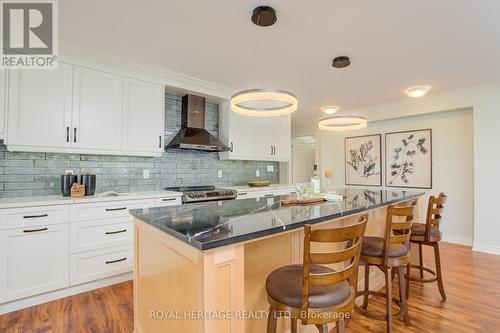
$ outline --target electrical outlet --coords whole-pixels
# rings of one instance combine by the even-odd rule
[[[256,170],[256,177],[260,177],[260,171],[258,170]]]
[[[223,175],[222,170],[218,170],[217,175],[218,178],[222,178]]]
[[[267,165],[267,172],[274,172],[274,165]]]
[[[149,171],[148,169],[144,169],[143,172],[143,179],[149,179],[150,176]]]

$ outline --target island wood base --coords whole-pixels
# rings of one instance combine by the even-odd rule
[[[265,288],[265,281],[270,272],[281,266],[302,262],[303,229],[302,228],[203,252],[135,218],[134,321],[135,333],[157,333],[172,332],[195,333],[261,333],[266,331],[268,305]],[[365,235],[382,236],[385,228],[385,214],[387,207],[383,207],[364,212],[370,215]],[[314,228],[325,228],[338,227],[354,223],[359,219],[359,215],[353,215],[345,218],[340,218],[314,225]],[[370,288],[377,290],[384,285],[382,272],[372,269],[370,276]],[[289,320],[279,320],[278,332],[287,332],[289,328]],[[208,314],[216,315],[229,314],[233,317],[224,319],[202,318]],[[299,332],[318,332],[314,326],[299,327]],[[422,216],[420,203],[416,211],[416,221]],[[365,274],[358,274],[361,289]]]

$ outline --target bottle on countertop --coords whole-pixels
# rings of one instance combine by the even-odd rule
[[[317,170],[317,166],[318,165],[314,164],[314,170],[313,174],[311,178],[311,181],[314,193],[320,193],[321,189],[321,184],[320,177],[318,174]]]

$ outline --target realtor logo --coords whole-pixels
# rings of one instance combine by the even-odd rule
[[[48,0],[42,1],[34,1],[3,1],[1,5],[2,28],[3,30],[1,67],[14,68],[21,68],[25,69],[30,68],[56,68],[57,64],[57,38],[57,2]]]

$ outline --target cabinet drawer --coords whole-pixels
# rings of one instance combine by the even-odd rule
[[[69,219],[69,205],[61,205],[59,206],[50,206],[28,207],[18,208],[0,209],[0,230],[4,229],[8,229],[40,226],[45,225],[50,225],[54,224],[67,223]]]
[[[78,254],[70,255],[70,284],[71,286],[129,272],[133,270],[133,249],[129,246],[124,246],[111,249],[87,252]]]
[[[157,198],[156,201],[156,207],[163,207],[168,206],[181,205],[182,203],[181,197],[166,197],[164,198]]]
[[[82,204],[75,204],[70,207],[70,212],[71,222],[86,221],[91,220],[112,218],[129,217],[132,222],[132,218],[128,210],[133,209],[155,207],[155,199],[147,199],[143,200],[129,200]]]
[[[128,217],[118,219],[113,219],[100,221],[82,222],[70,224],[70,254],[101,249],[117,246],[124,245],[132,246],[133,225]]]

